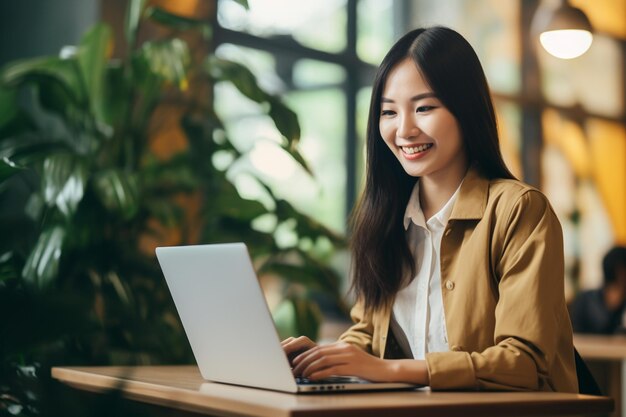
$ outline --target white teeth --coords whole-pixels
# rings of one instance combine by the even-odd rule
[[[403,151],[409,155],[424,151],[429,148],[432,147],[432,144],[425,144],[421,145],[412,147],[402,147]]]

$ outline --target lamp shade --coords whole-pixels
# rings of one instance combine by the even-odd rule
[[[539,36],[540,42],[544,49],[552,55],[564,59],[569,59],[577,57],[585,53],[591,45],[593,39],[591,23],[583,11],[570,5],[567,1],[563,1],[558,7],[550,9],[538,9],[532,24],[532,33]]]

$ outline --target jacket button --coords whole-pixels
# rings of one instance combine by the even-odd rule
[[[445,284],[446,289],[451,291],[452,290],[454,289],[455,285],[453,282],[448,280]]]
[[[453,351],[461,351],[462,349],[462,347],[458,345],[453,345],[450,350]]]

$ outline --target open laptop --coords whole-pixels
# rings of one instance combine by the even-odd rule
[[[245,244],[241,243],[170,247],[160,247],[156,249],[156,254],[203,378],[210,381],[296,393],[306,392],[311,393],[359,390],[412,389],[415,385],[396,383],[376,383],[352,377],[337,377],[324,382],[296,381],[287,358],[283,350],[269,310],[254,270]]]

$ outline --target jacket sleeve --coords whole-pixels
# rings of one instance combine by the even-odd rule
[[[372,344],[374,328],[371,318],[369,319],[365,317],[363,303],[358,301],[351,310],[351,318],[354,324],[344,333],[340,336],[339,340],[352,344],[369,353],[372,353]]]
[[[480,352],[470,352],[456,351],[431,353],[426,356],[432,389],[544,390],[551,390],[548,372],[558,347],[559,326],[569,326],[564,299],[564,265],[562,233],[561,227],[545,196],[534,190],[526,190],[510,208],[509,213],[500,213],[508,220],[495,225],[492,245],[493,266],[498,282],[499,298],[494,312],[495,318],[494,345]]]

